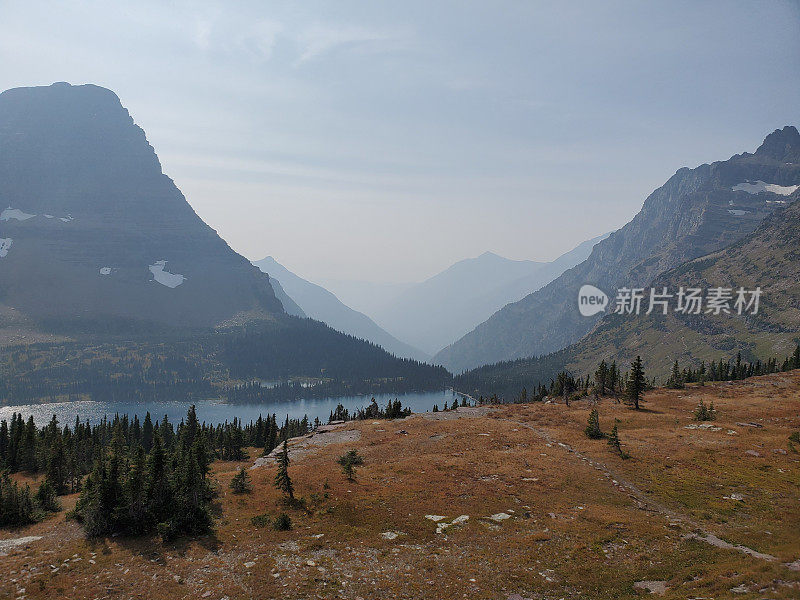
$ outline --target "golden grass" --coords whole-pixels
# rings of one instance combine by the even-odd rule
[[[0,598],[230,598],[506,598],[514,593],[526,598],[634,598],[646,593],[633,589],[638,580],[666,580],[666,598],[797,598],[800,594],[800,573],[784,566],[800,557],[800,455],[790,449],[787,436],[800,429],[800,371],[683,390],[657,390],[646,395],[645,410],[637,412],[606,398],[599,405],[601,425],[607,432],[616,417],[628,461],[613,454],[603,440],[590,440],[582,436],[590,408],[589,403],[505,405],[485,416],[438,420],[416,415],[402,421],[350,423],[362,433],[359,442],[326,446],[292,463],[290,472],[307,509],[287,508],[271,485],[273,467],[252,470],[253,494],[234,496],[226,485],[242,463],[214,463],[213,475],[220,482],[219,517],[214,535],[166,545],[155,539],[84,539],[77,525],[65,521],[62,513],[43,523],[1,536],[43,535],[43,539],[0,558]],[[695,529],[776,557],[772,562],[683,537]],[[717,407],[719,431],[685,429],[700,397]],[[366,459],[354,482],[345,480],[334,460],[354,446]],[[252,516],[288,512],[295,525],[285,533],[251,525]],[[427,514],[471,518],[439,535]],[[485,518],[501,511],[512,517],[498,523]],[[751,593],[735,595],[730,589],[743,584]],[[762,423],[762,429],[738,426],[743,421]],[[398,532],[396,539],[384,539],[383,532]],[[738,493],[744,500],[724,499]]]

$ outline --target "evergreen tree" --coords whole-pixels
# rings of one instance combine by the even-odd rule
[[[156,432],[153,437],[152,448],[147,460],[146,499],[151,516],[156,523],[163,522],[169,514],[172,503],[172,487],[168,477],[167,468],[167,458],[160,434]]]
[[[238,473],[231,479],[230,487],[234,494],[242,494],[252,492],[252,486],[250,481],[250,477],[243,466]]]
[[[631,403],[637,411],[640,407],[641,398],[646,385],[644,372],[641,357],[638,355],[631,365],[631,370],[628,377],[626,392],[628,402]]]
[[[46,478],[55,491],[56,495],[62,495],[67,493],[68,489],[67,484],[68,474],[67,461],[62,438],[57,432],[52,439],[47,462],[47,471]]]
[[[600,439],[606,436],[605,435],[600,428],[598,411],[596,408],[591,410],[586,428],[584,430],[587,437],[591,439]]]
[[[605,396],[607,386],[609,382],[609,370],[605,360],[602,360],[594,374],[595,383],[600,396]]]
[[[57,512],[61,510],[61,506],[57,498],[55,491],[48,481],[44,480],[40,485],[35,496],[35,500],[40,509],[46,512]]]
[[[345,454],[339,457],[337,461],[341,468],[343,473],[349,481],[353,481],[356,467],[363,465],[363,458],[355,449],[351,449]]]
[[[274,482],[275,487],[287,495],[290,500],[294,500],[294,491],[292,482],[288,472],[288,467],[290,462],[287,443],[284,439],[282,451],[278,456],[278,470],[275,477]]]
[[[145,453],[149,453],[153,443],[154,429],[150,413],[148,411],[145,416],[142,428],[142,436],[141,443]]]
[[[679,367],[677,359],[673,365],[670,377],[667,379],[666,387],[674,389],[684,389],[684,379],[681,373]]]
[[[616,418],[613,427],[608,437],[607,443],[611,447],[613,451],[623,457],[626,457],[622,450],[620,441],[618,433],[618,422],[619,422]]]

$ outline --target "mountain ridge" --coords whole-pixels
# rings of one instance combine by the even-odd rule
[[[785,189],[774,192],[740,188],[741,184],[759,181],[781,186],[800,185],[800,167],[796,140],[799,136],[796,127],[787,126],[768,135],[755,154],[735,155],[726,161],[679,169],[667,182],[649,195],[640,210],[629,223],[596,245],[587,260],[564,273],[543,288],[500,310],[452,345],[437,354],[433,360],[455,372],[501,361],[548,354],[575,343],[592,329],[601,316],[582,317],[577,309],[577,292],[582,285],[590,284],[610,292],[621,286],[636,287],[646,285],[658,274],[687,261],[723,248],[754,231],[763,218],[785,203]]]

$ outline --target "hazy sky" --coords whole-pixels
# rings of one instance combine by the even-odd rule
[[[623,225],[640,207],[646,195],[683,165],[693,166],[755,149],[766,133],[786,124],[800,125],[800,10],[797,2],[774,1],[561,3],[484,1],[186,2],[44,2],[0,0],[0,89],[62,81],[99,84],[115,91],[156,148],[166,173],[174,179],[198,213],[238,251],[254,260],[270,254],[300,275],[314,279],[421,280],[460,259],[490,250],[511,258],[552,259],[583,240]]]

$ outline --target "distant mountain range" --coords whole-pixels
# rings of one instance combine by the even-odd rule
[[[800,184],[800,135],[795,127],[788,126],[770,134],[754,154],[744,153],[725,161],[702,165],[694,169],[683,168],[646,199],[640,212],[626,225],[595,246],[588,259],[563,274],[541,289],[502,309],[455,343],[436,355],[433,360],[456,372],[486,364],[546,354],[562,349],[578,341],[594,328],[604,314],[584,318],[578,311],[577,294],[583,284],[591,284],[613,296],[616,289],[623,287],[644,287],[662,273],[694,259],[713,253],[733,244],[755,231],[764,218],[787,205]]]
[[[357,287],[340,286],[349,290],[359,289],[372,298],[371,317],[392,335],[432,354],[455,340],[508,303],[513,302],[546,284],[565,270],[586,259],[593,245],[607,236],[601,236],[582,244],[552,262],[538,262],[527,260],[511,260],[490,252],[458,262],[436,275],[420,283],[391,287],[387,285],[363,283]]]
[[[346,306],[334,294],[322,287],[303,279],[287,269],[272,257],[267,257],[253,263],[263,272],[269,274],[271,281],[276,288],[276,293],[290,313],[308,317],[322,321],[334,329],[367,340],[380,346],[397,356],[425,360],[431,358],[419,350],[401,342],[379,327],[367,316]]]

